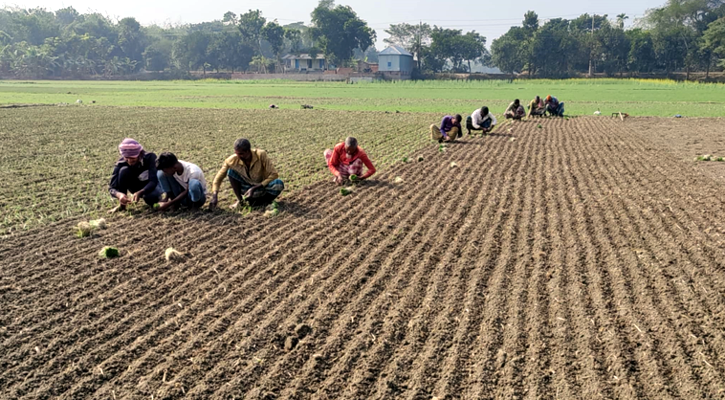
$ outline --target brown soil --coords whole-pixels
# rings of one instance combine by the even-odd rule
[[[405,164],[343,198],[329,182],[316,184],[285,198],[283,214],[274,218],[206,213],[197,215],[114,217],[108,230],[81,240],[72,235],[74,220],[0,241],[0,398],[122,399],[221,398],[405,399],[560,398],[722,398],[725,387],[725,249],[725,215],[719,181],[692,162],[682,162],[659,139],[643,133],[647,124],[638,119],[579,118],[512,125],[502,127],[499,135],[452,144],[442,154],[435,145],[419,153],[425,161]],[[123,256],[113,260],[98,260],[96,253],[104,245],[118,246]],[[181,263],[165,262],[164,249],[171,247],[190,255]],[[689,131],[718,129],[714,121]]]

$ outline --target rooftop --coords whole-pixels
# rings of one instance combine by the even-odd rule
[[[413,56],[412,54],[403,48],[399,46],[395,45],[392,45],[387,48],[378,54],[381,55],[398,55]]]
[[[290,59],[294,60],[295,59],[299,59],[304,60],[313,59],[313,57],[309,54],[305,53],[297,55],[292,54],[288,54],[283,57],[284,60]],[[325,59],[325,58],[324,54],[317,54],[315,58],[314,59],[323,60]]]

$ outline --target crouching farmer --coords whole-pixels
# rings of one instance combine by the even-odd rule
[[[462,136],[462,129],[461,125],[462,117],[459,115],[453,116],[447,115],[442,118],[440,127],[434,124],[430,125],[431,139],[436,140],[440,143],[444,141],[448,142],[452,142],[458,137]]]
[[[557,98],[550,95],[548,95],[545,102],[546,112],[551,116],[564,117],[564,102],[560,102]]]
[[[483,106],[483,107],[474,111],[471,116],[468,117],[466,122],[468,135],[472,135],[472,131],[482,131],[482,135],[492,131],[495,128],[497,121],[494,115],[489,112],[489,108],[487,106]]]
[[[209,206],[213,210],[217,205],[217,198],[218,192],[225,178],[227,177],[238,200],[231,208],[235,208],[246,201],[252,208],[270,204],[279,196],[284,189],[284,183],[278,178],[278,174],[272,162],[265,151],[260,149],[252,149],[251,144],[248,139],[237,139],[234,144],[234,150],[235,154],[226,159],[214,180],[212,188],[212,195]]]
[[[112,209],[109,213],[124,211],[129,204],[136,203],[142,199],[151,207],[158,202],[162,193],[161,189],[158,184],[158,180],[156,164],[157,158],[155,154],[144,151],[143,147],[134,139],[126,138],[119,144],[120,159],[116,162],[109,185],[109,192],[111,196],[119,201],[119,205]],[[127,196],[130,191],[131,195]]]
[[[197,165],[183,161],[178,160],[174,154],[169,152],[163,152],[157,160],[158,178],[161,187],[166,196],[166,200],[160,203],[159,209],[162,211],[169,209],[178,209],[179,205],[182,205],[196,209],[201,208],[206,201],[206,183],[203,172]]]
[[[515,99],[507,108],[504,114],[505,118],[508,119],[520,120],[525,117],[526,113],[523,106],[520,103],[520,99]]]
[[[352,175],[356,175],[359,180],[364,180],[375,174],[376,170],[366,153],[358,144],[357,139],[353,137],[348,137],[345,141],[335,146],[333,150],[328,149],[323,153],[328,167],[334,176],[334,182],[341,185],[347,182]],[[363,174],[364,167],[367,167],[367,172]]]
[[[543,116],[546,111],[545,105],[541,98],[537,95],[529,104],[528,109],[529,109],[528,114],[529,117],[534,116]]]

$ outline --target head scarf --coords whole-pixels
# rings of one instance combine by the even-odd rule
[[[119,146],[119,151],[121,155],[126,158],[134,158],[139,156],[143,150],[143,148],[136,140],[129,138],[125,138]]]
[[[547,101],[551,101],[552,100],[552,96],[550,95],[548,95],[546,99]]]

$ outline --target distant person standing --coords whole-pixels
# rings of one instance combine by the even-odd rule
[[[164,211],[168,209],[176,209],[181,205],[197,209],[201,208],[206,201],[206,196],[207,184],[202,170],[195,164],[184,161],[178,160],[174,154],[169,152],[161,153],[157,161],[158,179],[164,193],[166,193],[166,200],[160,203],[159,211]]]
[[[359,146],[356,138],[352,137],[348,137],[344,142],[337,144],[332,150],[327,148],[324,152],[324,156],[329,169],[332,173],[334,177],[334,182],[339,185],[346,183],[352,175],[356,175],[358,180],[364,180],[376,173],[376,169],[363,148]],[[367,168],[367,172],[363,174],[364,168]]]
[[[127,210],[127,206],[142,199],[151,207],[158,202],[162,193],[158,180],[156,163],[157,159],[156,155],[145,151],[142,145],[134,139],[126,138],[118,146],[120,157],[114,167],[109,185],[109,194],[119,201],[119,205],[108,212],[111,213]]]
[[[462,119],[461,115],[450,116],[452,115],[445,115],[441,122],[440,127],[434,124],[430,125],[431,135],[431,139],[436,140],[440,143],[444,141],[448,142],[452,142],[458,137],[462,136],[462,132],[461,123]]]
[[[482,131],[482,135],[492,131],[496,125],[497,121],[494,115],[489,112],[489,108],[487,106],[483,106],[483,107],[474,111],[471,116],[468,117],[466,123],[468,134],[471,135],[471,131]]]
[[[528,116],[543,116],[546,111],[545,105],[541,98],[537,95],[529,104],[528,109]]]
[[[550,116],[554,116],[563,117],[564,113],[564,102],[559,102],[558,98],[548,95],[545,104],[546,108],[546,112],[548,112]]]
[[[505,118],[508,119],[521,120],[526,114],[524,109],[521,105],[519,99],[515,99],[507,108],[504,114]]]

